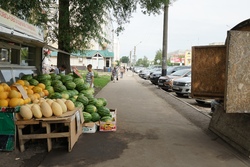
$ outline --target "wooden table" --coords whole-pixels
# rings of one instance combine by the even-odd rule
[[[47,139],[47,142],[48,152],[50,152],[52,148],[52,138],[64,138],[64,137],[68,138],[68,150],[70,153],[74,145],[77,141],[79,137],[82,133],[82,128],[83,118],[81,108],[78,108],[73,111],[69,111],[65,113],[60,117],[43,118],[39,119],[25,120],[19,120],[15,121],[15,122],[17,129],[19,142],[20,150],[22,153],[25,149],[25,145],[24,147],[25,142],[31,139]],[[41,128],[45,129],[45,133],[44,133],[38,132],[40,133],[35,132],[34,128],[32,127],[35,125],[40,125],[40,129]],[[23,133],[24,128],[28,127],[26,128],[30,127],[30,133],[27,134]],[[68,129],[63,131],[61,129]]]

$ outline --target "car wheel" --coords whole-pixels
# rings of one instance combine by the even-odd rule
[[[205,104],[205,101],[197,100],[196,98],[196,102],[199,104]]]

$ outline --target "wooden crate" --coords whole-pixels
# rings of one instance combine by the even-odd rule
[[[52,148],[52,138],[68,138],[68,150],[70,153],[74,145],[77,141],[79,137],[82,133],[82,122],[83,124],[82,113],[81,108],[76,109],[76,110],[68,112],[66,117],[55,117],[38,119],[26,120],[17,120],[15,123],[17,128],[20,150],[22,153],[25,149],[25,145],[24,147],[25,142],[26,142],[31,139],[47,139],[47,144],[48,152],[50,152]],[[41,128],[45,129],[45,133],[41,133],[41,131],[38,132],[38,133],[33,130],[33,126],[37,125],[35,126],[39,125]],[[31,128],[31,132],[27,134],[23,133],[24,128],[28,128],[26,127]],[[67,129],[66,131],[62,131],[60,130],[63,126],[63,129]]]

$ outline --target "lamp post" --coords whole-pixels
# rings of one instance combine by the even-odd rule
[[[136,60],[136,47],[143,42],[141,40],[139,43],[134,46],[134,59],[133,63],[135,66]]]

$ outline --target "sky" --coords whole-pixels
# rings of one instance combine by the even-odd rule
[[[167,52],[169,53],[178,50],[191,50],[191,46],[208,45],[216,42],[225,42],[227,31],[234,27],[236,25],[245,20],[250,18],[249,5],[250,7],[250,0],[178,0],[169,6],[168,21],[168,47]],[[163,13],[155,16],[143,15],[138,9],[138,12],[134,13],[129,23],[125,25],[125,30],[117,37],[120,44],[120,57],[125,56],[129,56],[131,50],[134,56],[134,46],[136,46],[136,58],[143,58],[145,55],[149,60],[153,60],[158,50],[162,49],[163,33]]]

